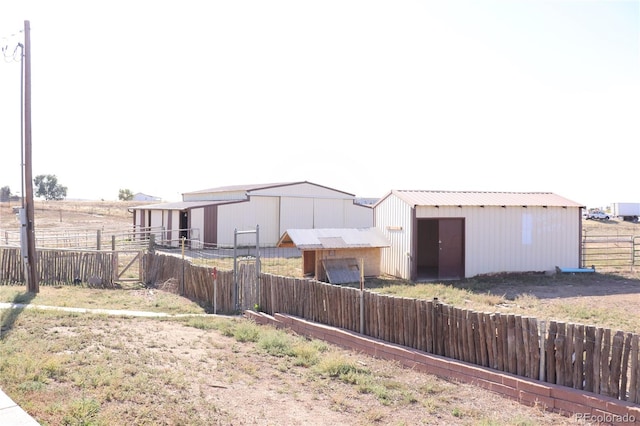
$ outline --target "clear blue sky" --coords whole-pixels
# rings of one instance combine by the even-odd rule
[[[640,7],[638,1],[529,1],[525,0],[363,1],[82,1],[13,1],[1,7],[0,38],[12,50],[27,19],[31,28],[33,143],[33,174],[54,174],[68,189],[68,198],[116,199],[121,187],[174,201],[184,192],[226,185],[307,180],[365,197],[379,197],[394,189],[513,191],[551,191],[591,207],[619,202],[640,202],[640,96]],[[20,192],[20,84],[19,63],[0,62],[0,184]]]

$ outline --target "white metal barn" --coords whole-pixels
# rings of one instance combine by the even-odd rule
[[[580,266],[581,214],[582,205],[552,193],[496,192],[460,192],[392,190],[374,206],[374,223],[391,242],[391,247],[383,249],[381,273],[415,281],[437,279],[457,279],[484,274],[511,272],[539,272],[553,270],[557,267],[576,268]]]
[[[188,240],[191,247],[206,246],[233,247],[235,241],[239,245],[256,245],[256,234],[242,234],[241,231],[251,231],[259,227],[258,237],[260,246],[275,247],[280,237],[287,229],[300,228],[357,228],[373,226],[373,207],[356,203],[355,195],[305,181],[285,183],[229,186],[182,193],[183,202],[146,205],[134,207],[134,228],[151,228],[156,235],[156,240],[167,245],[178,246],[182,237]]]

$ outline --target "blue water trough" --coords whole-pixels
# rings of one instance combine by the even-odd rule
[[[568,268],[556,267],[557,272],[560,273],[596,273],[595,266],[590,267],[592,268]]]

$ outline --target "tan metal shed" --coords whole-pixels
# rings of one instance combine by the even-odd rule
[[[392,190],[374,206],[374,225],[391,241],[391,247],[383,250],[381,272],[413,281],[436,279],[459,279],[478,275],[511,272],[540,272],[562,267],[580,267],[581,212],[583,205],[552,193],[544,192],[492,192]]]

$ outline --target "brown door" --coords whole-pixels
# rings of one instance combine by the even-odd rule
[[[438,248],[439,252],[438,257],[438,277],[442,279],[459,279],[464,278],[464,219],[458,218],[450,219],[438,219],[438,237],[439,235]]]

